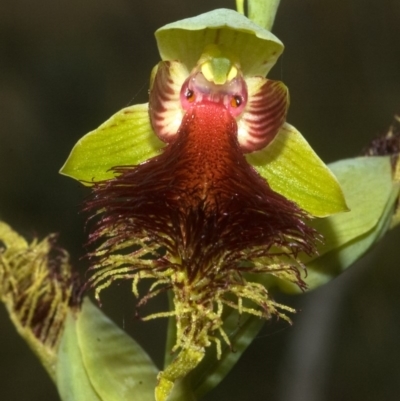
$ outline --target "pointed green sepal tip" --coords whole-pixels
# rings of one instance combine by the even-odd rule
[[[390,228],[394,207],[399,194],[399,184],[393,181],[390,157],[360,157],[358,158],[344,160],[334,163],[330,166],[340,181],[351,211],[345,215],[335,215],[323,220],[313,222],[314,227],[324,236],[324,243],[319,249],[319,256],[305,261],[309,273],[305,279],[310,289],[315,288],[329,281],[350,266],[370,249],[386,232]]]
[[[57,373],[57,385],[63,401],[129,401],[133,399],[137,401],[153,401],[156,382],[157,370],[154,364],[145,352],[135,341],[116,325],[86,298],[80,311],[68,317],[58,356]]]
[[[361,157],[343,160],[334,163],[329,166],[339,180],[350,209],[348,213],[330,216],[325,219],[317,219],[311,223],[325,239],[318,249],[318,255],[311,257],[303,257],[303,261],[307,269],[304,273],[303,278],[310,290],[325,284],[348,268],[368,251],[390,228],[395,205],[399,195],[399,183],[393,181],[393,177],[390,157]],[[292,293],[299,293],[300,291],[298,287],[289,282],[274,278],[272,285],[277,285],[283,292]]]
[[[335,176],[316,154],[301,134],[292,126],[285,123],[271,144],[262,150],[247,155],[247,160],[268,182],[272,189],[298,204],[304,210],[314,217],[324,217],[349,210],[341,187]]]
[[[121,110],[97,128],[80,139],[73,148],[67,160],[61,169],[60,173],[80,181],[86,185],[91,185],[91,183],[112,178],[114,174],[111,169],[116,166],[131,165],[139,164],[147,159],[156,155],[165,144],[159,140],[152,130],[148,113],[148,104],[139,104]]]
[[[160,54],[163,60],[179,60],[185,64],[189,70],[195,67],[206,47],[211,44],[215,44],[233,53],[239,62],[244,76],[266,75],[275,63],[284,48],[282,42],[269,31],[260,27],[238,12],[227,9],[218,9],[213,11],[166,25],[156,31],[156,37]]]

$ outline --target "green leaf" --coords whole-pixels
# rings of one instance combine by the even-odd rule
[[[210,44],[222,45],[226,49],[236,55],[240,64],[242,72],[246,76],[266,75],[272,67],[283,50],[283,43],[270,32],[260,27],[241,14],[229,9],[218,9],[213,11],[166,25],[156,31],[156,37],[160,54],[163,60],[178,60],[184,63],[190,70],[195,67],[206,46]]]
[[[313,222],[313,226],[324,236],[324,243],[319,249],[319,256],[306,261],[308,275],[305,279],[310,289],[318,287],[342,272],[370,249],[386,232],[390,226],[394,205],[399,193],[399,185],[393,182],[392,169],[390,157],[362,157],[340,161],[329,166],[338,178],[341,184],[351,211],[345,215],[336,215],[323,220]]]
[[[390,157],[361,157],[339,161],[329,166],[338,178],[343,190],[350,209],[349,213],[331,216],[321,220],[317,219],[311,223],[324,237],[324,242],[318,249],[319,255],[311,258],[302,258],[307,268],[307,276],[303,277],[310,290],[324,284],[342,272],[370,249],[372,245],[378,241],[390,226],[395,202],[399,194],[399,184],[393,181]],[[290,293],[300,293],[299,288],[289,283],[273,279],[282,291]]]
[[[349,213],[336,215],[326,219],[316,221],[311,224],[324,235],[324,244],[318,248],[320,255],[337,248],[367,232],[376,226],[381,218],[383,212],[392,193],[394,186],[392,178],[392,169],[389,157],[361,157],[339,161],[329,166],[339,180],[350,209]]]
[[[70,311],[66,319],[64,332],[59,346],[56,370],[56,381],[58,390],[62,401],[102,401],[94,389],[87,374],[83,361],[76,331],[76,316]]]
[[[307,263],[307,267],[308,275],[304,279],[308,286],[309,290],[313,289],[325,284],[338,275],[364,255],[388,230],[393,212],[393,207],[398,195],[398,189],[394,189],[389,198],[386,206],[377,225],[372,229],[339,248],[326,253],[322,256]]]
[[[317,217],[323,217],[348,210],[345,198],[338,182],[334,175],[315,153],[300,133],[292,126],[286,123],[269,146],[260,151],[246,155],[247,160],[268,182],[272,189],[293,201],[310,214]]]
[[[78,315],[76,328],[79,346],[86,371],[91,383],[103,401],[153,401],[156,382],[157,370],[154,364],[146,353],[136,342],[117,326],[87,299],[85,299],[82,310]]]
[[[66,320],[65,327],[59,349],[56,369],[57,385],[62,401],[132,401],[153,401],[156,382],[157,369],[148,356],[138,344],[108,318],[86,298],[80,311],[69,313]]]
[[[165,144],[158,139],[151,127],[148,112],[148,103],[125,108],[116,113],[108,120],[95,130],[82,137],[75,145],[60,172],[62,174],[83,182],[86,186],[94,182],[112,178],[114,174],[110,169],[116,166],[139,164],[147,159],[156,155]]]

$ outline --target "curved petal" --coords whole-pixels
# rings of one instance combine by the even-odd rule
[[[119,111],[96,129],[80,139],[73,148],[67,160],[61,169],[60,173],[80,181],[86,185],[114,177],[114,173],[110,169],[116,166],[139,164],[151,157],[155,156],[164,145],[155,135],[151,127],[148,112],[148,104],[141,104],[125,108]]]
[[[286,122],[272,143],[264,149],[247,155],[247,161],[254,166],[258,173],[266,179],[273,190],[298,204],[304,210],[315,217],[323,217],[348,210],[342,190],[336,178],[328,168],[315,153],[299,132]]]
[[[156,31],[156,37],[160,54],[163,60],[181,60],[190,70],[195,67],[206,46],[210,44],[216,44],[224,47],[235,53],[239,61],[244,76],[266,75],[272,67],[283,50],[283,43],[270,32],[257,25],[241,14],[229,9],[218,9],[213,11],[166,25]]]
[[[266,146],[273,140],[285,121],[289,104],[289,97],[287,88],[282,82],[270,80],[260,77],[253,77],[246,80],[248,91],[248,103],[243,114],[238,122],[238,140],[240,145],[244,152],[251,152],[263,149]]]
[[[149,108],[150,121],[155,132],[161,140],[168,143],[174,138],[178,130],[182,120],[184,112],[181,106],[180,95],[182,86],[189,73],[184,65],[177,61],[166,61],[159,63],[150,91]]]

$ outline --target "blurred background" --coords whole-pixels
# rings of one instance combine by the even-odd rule
[[[0,0],[0,218],[29,238],[60,231],[59,243],[70,251],[73,263],[83,269],[84,217],[78,212],[86,191],[77,183],[57,173],[77,140],[84,134],[93,129],[122,107],[147,101],[149,75],[158,58],[153,32],[164,24],[218,8],[235,8],[234,0],[78,0]],[[388,234],[384,241],[346,273],[326,286],[314,292],[285,300],[299,310],[291,327],[280,322],[269,322],[224,382],[206,397],[206,401],[226,400],[313,401],[367,401],[398,400],[400,392],[400,229]],[[388,128],[395,113],[400,111],[400,0],[283,0],[273,31],[285,44],[286,50],[270,76],[285,82],[291,93],[291,105],[288,120],[301,131],[325,162],[355,156],[375,136]],[[44,370],[11,325],[4,308],[0,305],[0,401],[58,401],[57,392]],[[134,335],[160,366],[162,359],[165,321],[142,323],[134,318],[134,300],[128,285],[122,284],[106,292],[103,298],[105,308],[118,323]]]

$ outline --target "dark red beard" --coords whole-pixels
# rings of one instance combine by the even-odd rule
[[[309,254],[314,252],[315,231],[303,223],[307,215],[293,203],[272,190],[267,183],[246,161],[237,143],[237,125],[235,120],[224,107],[209,103],[193,106],[185,115],[175,141],[168,145],[162,153],[138,166],[115,167],[116,178],[94,184],[92,197],[86,202],[86,210],[99,217],[94,230],[90,237],[90,242],[107,241],[106,250],[113,253],[113,245],[136,239],[146,239],[153,249],[166,248],[168,254],[178,259],[190,278],[194,278],[199,272],[205,273],[218,266],[218,270],[237,268],[238,262],[260,257],[272,257],[272,253],[296,256],[298,252],[303,251]]]

